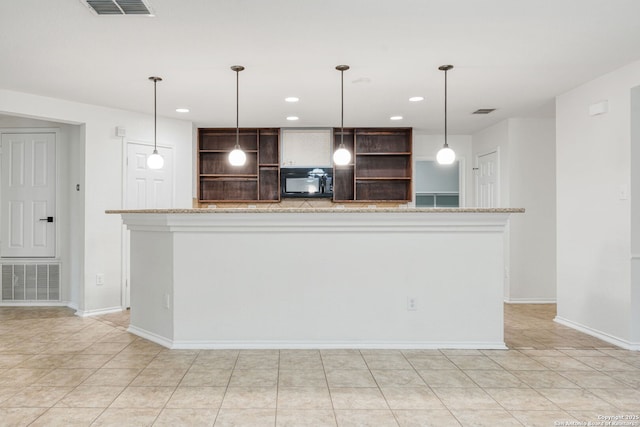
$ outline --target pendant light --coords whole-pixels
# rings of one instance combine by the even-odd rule
[[[236,142],[233,150],[229,154],[228,160],[232,166],[243,166],[246,162],[246,156],[245,152],[241,148],[239,142],[239,72],[245,69],[243,66],[235,65],[230,68],[236,73]]]
[[[338,148],[334,153],[333,158],[334,164],[340,166],[349,164],[351,158],[351,154],[346,148],[344,144],[344,78],[343,76],[344,72],[350,68],[348,65],[339,65],[335,68],[341,72],[341,140],[340,144]]]
[[[154,82],[154,148],[153,152],[147,159],[147,166],[151,169],[161,169],[164,164],[164,160],[162,156],[158,153],[157,148],[157,115],[156,86],[158,81],[162,81],[161,77],[152,76],[148,78]]]
[[[444,165],[448,165],[452,164],[455,160],[456,156],[454,151],[449,147],[447,139],[447,72],[454,67],[451,65],[443,65],[438,68],[445,72],[445,90],[444,113],[445,122],[444,131],[444,138],[445,140],[443,148],[438,151],[436,159],[438,163]]]

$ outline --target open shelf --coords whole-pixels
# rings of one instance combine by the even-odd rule
[[[354,163],[346,167],[334,167],[334,201],[356,201],[360,202],[371,201],[406,202],[411,200],[412,180],[412,128],[353,128],[344,130],[345,145],[353,154]],[[336,147],[339,143],[340,129],[334,129],[334,143]]]
[[[198,202],[202,203],[215,202],[242,202],[279,201],[280,197],[279,186],[279,154],[280,132],[278,128],[258,129],[240,129],[239,136],[239,144],[247,156],[247,163],[242,166],[232,166],[228,161],[228,153],[235,147],[236,139],[236,128],[199,128],[198,133]]]
[[[356,180],[356,188],[357,200],[364,201],[392,201],[401,201],[405,202],[411,200],[411,182],[404,180]]]

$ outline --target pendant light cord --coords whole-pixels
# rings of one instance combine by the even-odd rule
[[[343,73],[344,75],[344,70],[340,70],[341,72],[341,141],[340,148],[344,148],[344,80]]]
[[[236,144],[235,148],[238,149],[240,148],[239,143],[239,71],[241,70],[236,70]]]
[[[157,84],[157,79],[154,79],[154,153],[157,152],[157,136],[156,138],[157,132],[157,88],[156,90]]]
[[[350,68],[348,65],[339,65],[335,68],[341,72],[341,141],[339,149],[346,149],[344,146],[344,72]]]
[[[448,133],[447,126],[447,74],[448,70],[446,68],[445,71],[445,77],[444,106],[444,132],[445,130],[444,137],[445,140],[444,147],[448,147],[447,137]]]

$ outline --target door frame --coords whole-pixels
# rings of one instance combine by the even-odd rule
[[[466,167],[465,165],[467,160],[463,157],[459,157],[455,159],[458,161],[459,175],[458,173],[459,185],[459,207],[466,207]],[[431,161],[438,162],[435,156],[413,156],[412,173],[412,181],[413,183],[411,204],[414,208],[416,203],[415,196],[416,193],[415,188],[415,184],[416,162],[421,161]]]
[[[55,241],[54,256],[45,258],[39,257],[4,257],[0,253],[0,264],[7,260],[14,260],[40,262],[44,259],[60,263],[62,269],[63,264],[60,258],[61,248],[60,209],[61,190],[60,183],[60,156],[61,150],[59,149],[60,133],[60,128],[45,127],[41,128],[32,128],[28,127],[22,128],[13,128],[0,128],[0,142],[3,134],[54,134],[55,142],[55,165],[56,169],[55,180],[55,218],[54,223]],[[0,166],[1,160],[3,154],[0,145]],[[0,190],[0,203],[3,196]]]
[[[488,155],[496,152],[496,178],[497,182],[496,201],[496,207],[500,207],[501,201],[501,181],[500,160],[501,156],[500,151],[500,146],[484,151],[476,153],[474,160],[474,201],[476,206],[478,206],[479,196],[479,183],[478,176],[480,157]]]
[[[123,224],[121,230],[121,305],[122,309],[127,309],[130,305],[128,288],[130,280],[130,237],[126,225]],[[121,208],[125,210],[128,193],[127,183],[128,181],[128,161],[127,157],[129,144],[135,144],[150,147],[154,146],[153,142],[130,139],[126,137],[121,137],[122,142],[121,146],[122,162],[122,175]],[[171,173],[170,178],[172,182],[172,200],[175,200],[176,183],[175,180],[175,167],[173,167]],[[175,164],[175,146],[167,144],[155,144],[159,147],[172,150],[174,166]]]

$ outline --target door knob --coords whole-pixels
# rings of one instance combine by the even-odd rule
[[[50,223],[54,222],[54,218],[52,216],[48,216],[50,217],[38,219],[41,221],[45,221]]]

